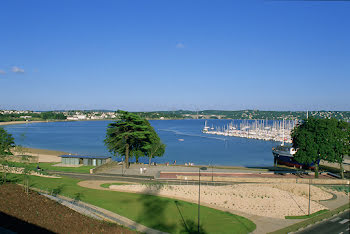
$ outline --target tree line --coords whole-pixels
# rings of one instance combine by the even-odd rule
[[[63,113],[48,111],[50,112],[32,113],[25,113],[17,114],[13,113],[9,114],[0,114],[0,122],[20,121],[22,121],[25,119],[20,117],[23,116],[31,116],[31,120],[64,120],[67,118]]]

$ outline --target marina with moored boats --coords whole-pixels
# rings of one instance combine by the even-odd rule
[[[221,136],[237,137],[255,139],[269,141],[277,141],[282,143],[272,148],[272,152],[274,159],[274,166],[280,164],[296,168],[312,169],[315,165],[313,164],[305,164],[297,162],[294,158],[296,151],[291,145],[292,141],[291,136],[292,129],[297,125],[297,121],[287,120],[278,121],[258,120],[241,120],[235,125],[235,120],[231,120],[233,121],[225,126],[220,127],[209,127],[206,122],[202,132],[206,134],[223,135]]]
[[[202,132],[206,134],[221,135],[226,136],[247,138],[254,139],[269,141],[278,141],[282,142],[291,143],[291,133],[292,129],[297,125],[297,121],[293,120],[276,120],[272,121],[266,120],[241,120],[235,124],[235,120],[232,120],[232,122],[225,126],[209,127],[206,122]]]

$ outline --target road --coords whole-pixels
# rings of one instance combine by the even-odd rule
[[[177,185],[185,184],[198,185],[198,181],[183,181],[170,179],[164,180],[156,180],[151,176],[126,175],[106,174],[90,174],[84,173],[66,172],[52,171],[48,171],[49,175],[50,174],[61,176],[65,176],[82,180],[111,180],[128,182],[141,183],[163,183]],[[215,186],[225,185],[230,184],[238,184],[241,182],[215,182],[201,181],[201,184],[211,184]],[[247,182],[243,182],[241,183],[245,183]]]
[[[330,218],[330,219],[320,223],[312,226],[299,232],[297,233],[299,234],[346,234],[350,233],[349,229],[350,221],[350,210],[349,210],[337,216]]]
[[[145,182],[149,181],[150,182],[154,182],[153,177],[149,176],[127,176],[108,174],[90,174],[84,173],[66,172],[52,171],[48,171],[49,174],[59,175],[62,176],[66,176],[83,180],[113,180],[131,182]]]

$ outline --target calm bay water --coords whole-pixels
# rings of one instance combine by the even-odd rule
[[[155,120],[150,122],[157,132],[162,140],[167,146],[165,155],[163,157],[154,159],[157,163],[172,162],[176,160],[178,164],[183,164],[187,162],[191,162],[195,164],[216,165],[253,166],[273,166],[273,157],[270,149],[278,143],[273,142],[242,138],[211,135],[203,134],[201,131],[204,126],[205,120]],[[36,123],[4,126],[5,129],[15,137],[16,144],[27,147],[56,150],[85,155],[110,155],[105,146],[103,141],[105,137],[107,125],[112,121],[83,121],[79,122],[60,122]],[[227,125],[232,120],[208,120],[208,126],[222,126]],[[148,162],[146,159],[140,160],[144,162]],[[178,140],[183,138],[183,142]]]

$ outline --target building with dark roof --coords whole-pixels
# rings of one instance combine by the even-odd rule
[[[111,157],[109,156],[96,156],[78,155],[61,155],[61,163],[67,165],[83,165],[98,166],[102,165],[111,161]]]

